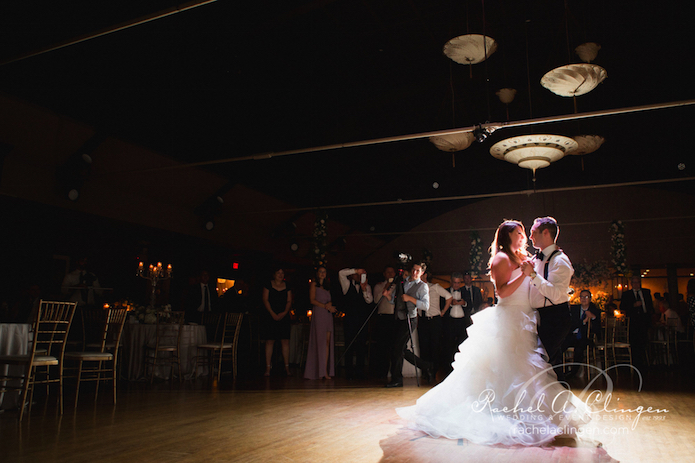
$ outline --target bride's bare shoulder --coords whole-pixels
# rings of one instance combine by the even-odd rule
[[[506,253],[502,252],[498,252],[493,258],[491,264],[492,267],[499,265],[511,265],[511,261],[509,257]]]

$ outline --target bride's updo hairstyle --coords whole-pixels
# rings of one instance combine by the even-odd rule
[[[499,252],[505,253],[515,265],[519,266],[528,255],[526,251],[526,244],[515,253],[511,253],[511,243],[510,234],[519,226],[524,232],[524,226],[520,221],[514,220],[505,220],[498,228],[495,233],[495,236],[489,250],[490,254],[490,259],[488,265],[488,269],[490,269],[495,255]]]

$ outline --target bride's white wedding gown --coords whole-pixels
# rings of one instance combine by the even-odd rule
[[[473,325],[468,328],[468,339],[460,345],[453,364],[453,371],[445,380],[422,396],[414,406],[397,409],[400,416],[412,422],[412,426],[435,437],[462,438],[478,444],[539,445],[553,440],[557,434],[573,434],[581,424],[589,420],[589,408],[559,383],[551,367],[541,356],[544,352],[537,339],[536,312],[529,306],[529,279],[525,278],[519,288],[510,296],[499,300],[498,304],[473,315]],[[512,273],[512,279],[521,273],[519,268]]]

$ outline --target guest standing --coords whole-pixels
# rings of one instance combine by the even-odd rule
[[[417,262],[412,265],[409,277],[404,281],[399,283],[402,287],[402,291],[392,287],[383,291],[382,295],[394,301],[395,307],[395,330],[391,361],[391,381],[386,384],[387,388],[403,387],[403,376],[402,372],[404,358],[414,365],[427,371],[430,378],[434,377],[433,364],[418,358],[414,353],[407,349],[407,344],[417,326],[417,310],[426,311],[429,306],[429,287],[420,278],[426,267],[425,262]],[[400,301],[394,298],[400,296]]]
[[[386,378],[389,371],[391,349],[393,344],[393,336],[395,323],[394,314],[394,303],[387,298],[382,296],[383,291],[391,286],[396,275],[395,267],[390,266],[386,266],[383,272],[384,281],[376,284],[373,291],[373,295],[376,295],[377,311],[377,315],[375,325],[371,335],[372,339],[375,343],[375,354],[370,356],[369,362],[371,375],[377,378]]]
[[[632,345],[633,359],[635,366],[639,367],[647,365],[646,349],[648,345],[648,335],[654,313],[654,307],[650,290],[641,287],[641,278],[638,274],[631,277],[631,290],[625,291],[622,295],[620,308],[621,312],[625,313],[630,320],[629,331],[630,329],[629,338]]]
[[[421,275],[421,280],[426,283],[429,289],[429,304],[426,310],[418,310],[419,315],[418,322],[418,332],[421,358],[432,363],[433,365],[432,371],[423,370],[423,375],[425,380],[431,383],[436,382],[436,373],[443,362],[441,352],[441,345],[443,340],[442,329],[442,318],[441,314],[446,312],[449,308],[453,300],[452,295],[438,284],[431,282],[432,272],[428,270]],[[444,299],[445,303],[443,310],[440,307],[441,299]],[[435,374],[430,376],[431,371]]]
[[[687,284],[687,302],[690,319],[691,326],[695,327],[695,279],[690,279]]]
[[[204,312],[217,311],[218,295],[215,286],[210,284],[210,273],[206,270],[201,270],[193,285],[188,290],[185,311],[186,321],[191,322],[200,323]]]
[[[374,300],[371,288],[366,279],[366,270],[362,269],[347,268],[339,271],[339,279],[343,296],[342,305],[339,306],[346,315],[343,319],[344,337],[347,350],[345,354],[346,374],[348,379],[361,378],[364,374],[364,368],[367,349],[368,332],[366,328],[362,328],[369,315],[369,309]]]
[[[283,268],[278,268],[274,270],[273,278],[263,289],[263,303],[266,309],[267,314],[261,328],[261,334],[262,338],[265,342],[266,366],[265,376],[270,376],[270,372],[272,367],[272,357],[275,341],[280,340],[281,342],[286,374],[291,375],[289,368],[289,343],[291,328],[289,312],[292,304],[292,294],[284,280],[285,276]]]
[[[62,293],[67,296],[67,299],[72,302],[76,302],[79,308],[93,307],[97,305],[97,300],[102,294],[102,290],[98,279],[96,275],[87,269],[87,265],[88,261],[86,257],[80,257],[77,261],[75,270],[65,275],[61,287]]]
[[[330,379],[335,374],[334,359],[334,337],[333,314],[337,311],[331,302],[330,283],[327,277],[326,268],[321,266],[317,270],[316,275],[310,285],[310,302],[313,304],[307,358],[304,376],[307,379],[317,379],[321,378]]]
[[[458,351],[459,346],[467,337],[467,329],[472,323],[470,309],[468,305],[468,301],[464,298],[463,291],[465,284],[464,274],[460,272],[453,272],[451,276],[451,285],[449,292],[452,296],[452,302],[448,310],[442,310],[445,342],[443,344],[446,350],[445,357],[445,364],[450,365],[454,361],[454,356]],[[449,366],[447,373],[451,371],[451,367]]]

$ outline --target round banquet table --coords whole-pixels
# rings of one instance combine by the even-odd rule
[[[24,355],[28,353],[29,339],[31,324],[2,323],[0,326],[0,355]],[[19,391],[15,392],[0,393],[0,409],[8,409],[18,407]],[[0,376],[8,375],[17,376],[23,376],[24,372],[24,367],[11,365],[0,365]],[[21,386],[21,379],[14,381],[8,381],[9,385],[18,387]]]
[[[156,338],[156,324],[136,324],[126,323],[122,336],[121,377],[130,380],[141,380],[146,379],[146,375],[144,359],[146,344],[154,345]],[[207,367],[199,367],[195,372],[195,357],[197,353],[197,345],[206,343],[207,339],[205,327],[200,325],[182,325],[183,332],[181,336],[180,353],[181,368],[184,376],[187,380],[202,375],[207,375],[208,371]],[[155,371],[155,377],[169,379],[171,372],[171,366],[156,366]],[[171,325],[170,329],[177,329],[178,325]]]

